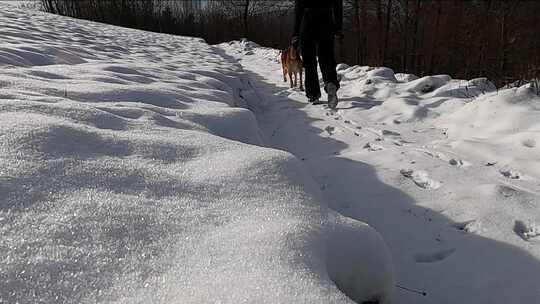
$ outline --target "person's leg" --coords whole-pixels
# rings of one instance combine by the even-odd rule
[[[333,83],[339,90],[339,84],[337,76],[336,67],[335,53],[334,48],[334,36],[330,33],[325,33],[320,36],[319,40],[318,49],[318,58],[320,67],[322,74],[323,80],[325,84],[325,89],[328,84]]]
[[[303,63],[305,70],[305,89],[306,95],[310,100],[314,100],[320,98],[321,94],[319,84],[318,72],[317,71],[316,45],[315,41],[309,37],[302,38],[301,48]]]
[[[281,60],[282,64],[283,76],[284,82],[287,82],[287,75],[288,73],[287,68],[285,62],[286,64],[286,50],[282,50],[281,53]]]
[[[336,65],[334,50],[334,39],[333,34],[329,33],[325,33],[320,36],[318,47],[318,55],[319,63],[325,85],[324,88],[328,96],[328,104],[330,108],[335,109],[338,102],[337,91],[339,88],[339,83],[337,78]]]

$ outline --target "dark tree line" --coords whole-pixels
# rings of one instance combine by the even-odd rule
[[[422,75],[445,73],[457,78],[471,78],[485,76],[496,82],[499,86],[519,80],[529,80],[540,76],[540,1],[530,0],[345,0],[344,27],[345,41],[336,48],[341,61],[351,64],[392,67],[395,71]],[[293,1],[289,0],[133,0],[40,0],[43,9],[48,12],[117,25],[165,33],[202,37],[210,43],[217,43],[245,37],[264,46],[283,48],[288,44],[293,26]]]

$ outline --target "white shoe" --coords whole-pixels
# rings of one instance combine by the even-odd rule
[[[328,95],[328,104],[329,108],[334,109],[336,108],[338,101],[337,92],[337,88],[335,84],[333,83],[328,83],[326,87],[326,91]]]

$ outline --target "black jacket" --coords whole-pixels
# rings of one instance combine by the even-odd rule
[[[298,36],[304,29],[316,26],[320,29],[324,29],[332,31],[334,33],[342,30],[343,5],[342,0],[295,0],[295,19],[293,36]]]

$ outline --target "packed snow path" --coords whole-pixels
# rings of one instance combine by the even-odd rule
[[[391,250],[398,285],[425,292],[426,296],[396,288],[393,297],[396,303],[538,303],[540,299],[540,221],[539,179],[533,176],[538,172],[538,151],[528,152],[529,177],[502,166],[505,162],[493,157],[493,153],[478,153],[482,142],[470,149],[457,149],[449,139],[444,127],[435,127],[446,112],[459,113],[461,107],[482,106],[482,94],[493,91],[492,85],[482,79],[470,81],[451,81],[447,75],[416,80],[413,75],[394,75],[391,70],[338,66],[342,80],[341,100],[336,113],[322,106],[307,104],[303,93],[283,82],[278,51],[261,47],[249,42],[243,41],[220,44],[221,49],[233,60],[238,60],[250,77],[258,98],[247,98],[263,132],[263,141],[274,147],[293,153],[306,164],[317,181],[332,209],[348,217],[368,223],[381,233]],[[497,109],[506,104],[504,98],[523,99],[529,104],[540,102],[523,88],[509,92],[486,94],[495,99],[490,108]],[[517,109],[510,103],[501,112],[516,113]],[[539,119],[537,107],[527,112]],[[503,130],[498,135],[503,138],[507,133]],[[467,115],[473,116],[475,112],[468,110]],[[462,140],[472,145],[474,140]],[[467,123],[474,124],[472,116]],[[535,139],[529,141],[534,148]],[[492,139],[493,149],[497,140]],[[507,120],[497,122],[504,125]]]

